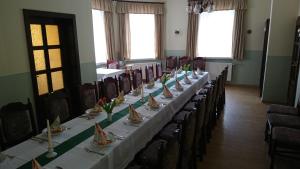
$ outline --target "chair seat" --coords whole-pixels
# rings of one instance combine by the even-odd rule
[[[147,148],[142,151],[138,158],[139,162],[144,166],[158,166],[159,164],[159,152],[162,145],[164,145],[164,147],[167,143],[167,141],[160,139],[153,141]]]
[[[282,105],[281,105],[274,104],[270,105],[268,110],[267,113],[285,114],[286,115],[298,115],[298,109],[294,107]]]
[[[188,116],[192,113],[188,111],[181,111],[176,115],[175,116],[173,119],[173,120],[175,123],[179,123],[180,124],[184,122],[186,116]]]
[[[195,102],[191,102],[187,103],[184,107],[183,110],[190,111],[196,110],[197,108],[195,104]]]
[[[132,165],[134,166],[129,166],[125,168],[127,169],[142,169],[142,166],[138,165]]]
[[[276,144],[289,146],[290,147],[300,147],[300,129],[296,129],[284,127],[275,127],[274,129],[273,127],[273,132],[272,139],[276,141]]]
[[[300,165],[300,163],[299,159],[291,158],[280,156],[275,156],[274,163],[274,169],[298,169]]]
[[[198,101],[203,99],[204,96],[205,98],[204,94],[201,94],[197,95],[192,98],[192,102],[198,102]]]
[[[296,128],[300,128],[300,117],[295,116],[283,115],[278,114],[274,114],[270,113],[272,114],[268,114],[268,122],[271,127],[285,127]]]
[[[178,129],[178,124],[174,123],[171,123],[169,124],[164,128],[160,131],[159,136],[162,139],[167,140],[165,141],[175,140],[179,139],[180,129]]]

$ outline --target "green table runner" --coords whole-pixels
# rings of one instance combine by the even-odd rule
[[[54,160],[70,150],[90,137],[94,134],[94,126],[91,126],[91,127],[76,135],[67,140],[54,148],[54,150],[57,154],[57,156],[53,158],[47,158],[46,156],[47,152],[44,153],[35,158],[37,159],[36,160],[43,166]],[[110,122],[106,119],[99,122],[100,126],[103,128],[105,128],[109,126],[113,123],[127,115],[129,111],[128,107],[118,112],[113,114],[112,118],[112,122]],[[32,167],[32,162],[30,161],[19,167],[19,169],[31,169]],[[142,102],[139,100],[133,104],[134,108],[137,108],[141,106],[147,102]],[[161,88],[152,93],[153,96],[156,96],[163,92],[163,88]],[[166,85],[170,88],[174,85],[176,81],[175,80],[171,82]],[[181,76],[176,79],[181,80],[185,77],[183,75]],[[146,98],[145,96],[145,101],[149,100],[148,99],[148,95]],[[190,75],[191,73],[192,72],[187,73]]]

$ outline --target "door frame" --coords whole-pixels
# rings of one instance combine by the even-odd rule
[[[38,94],[38,88],[35,75],[33,76],[35,71],[34,60],[32,52],[34,48],[33,48],[31,36],[30,25],[31,21],[37,18],[53,19],[58,20],[66,20],[72,28],[72,42],[73,40],[72,49],[73,61],[72,72],[77,76],[75,81],[77,82],[75,83],[81,84],[81,78],[80,63],[78,45],[77,31],[75,14],[69,14],[52,12],[42,11],[35,10],[23,9],[23,13],[24,21],[25,31],[27,46],[27,51],[28,53],[30,70],[33,89],[33,93],[35,105],[36,113],[36,118],[38,125],[39,130],[41,130],[41,124],[43,124],[38,121],[42,118],[41,116],[37,111],[41,110],[40,109],[38,102],[40,96]]]

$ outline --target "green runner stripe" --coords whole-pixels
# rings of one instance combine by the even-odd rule
[[[37,159],[36,160],[43,166],[54,160],[70,150],[90,137],[94,134],[94,126],[91,126],[91,127],[76,135],[67,140],[54,148],[54,150],[57,154],[57,156],[53,158],[47,158],[46,156],[47,152],[44,153],[35,158]],[[112,118],[112,122],[110,122],[106,119],[99,122],[100,126],[103,128],[105,128],[109,126],[113,123],[127,115],[129,111],[128,107],[118,112],[113,114]],[[32,169],[32,162],[30,161],[23,165],[18,168],[19,169]],[[147,102],[142,102],[139,100],[133,104],[134,108],[137,108],[141,106]],[[163,90],[163,88],[161,88],[151,93],[154,97],[155,96],[159,95]],[[175,84],[175,80],[171,82],[166,85],[170,88]],[[181,76],[176,79],[181,80],[185,77],[183,75]],[[146,98],[145,96],[145,101],[149,100],[148,99],[148,95]],[[190,71],[189,74],[191,73]]]

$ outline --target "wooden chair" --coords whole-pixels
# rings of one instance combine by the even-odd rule
[[[114,98],[118,97],[118,81],[116,77],[115,78],[109,77],[107,77],[106,79],[105,77],[102,88],[103,92],[103,96],[109,101]]]
[[[124,91],[124,95],[125,94],[131,93],[130,92],[132,88],[131,82],[131,78],[129,73],[121,73],[123,74],[119,75],[119,91]]]
[[[162,64],[158,63],[156,63],[156,78],[158,79],[163,75],[162,70]]]
[[[270,168],[272,169],[274,166],[274,164],[279,160],[274,157],[276,156],[284,156],[291,159],[300,159],[300,130],[298,129],[289,128],[285,127],[275,127],[273,130],[273,136],[270,141],[270,150],[269,150],[271,158]],[[297,168],[296,165],[290,165],[290,168]],[[298,162],[298,168],[299,166],[300,162],[299,164]]]
[[[182,137],[180,143],[180,148],[179,167],[180,169],[191,168],[195,168],[196,163],[195,158],[195,144],[194,144],[196,124],[196,111],[185,111],[183,110],[178,113],[173,119],[174,123],[181,124],[182,128]]]
[[[120,68],[119,63],[118,61],[114,60],[107,60],[107,68],[110,69],[119,69]]]
[[[89,109],[94,107],[97,102],[98,97],[97,96],[97,88],[96,84],[87,83],[82,85],[81,84],[80,89],[81,111],[81,112],[85,112],[85,110]]]
[[[139,154],[138,159],[139,163],[144,167],[142,168],[148,168],[171,169],[175,169],[177,168],[177,164],[179,152],[179,145],[177,141],[175,140],[171,141],[167,141],[162,139],[156,139],[152,142]]]
[[[68,92],[64,92],[59,91],[51,93],[44,98],[45,108],[46,108],[45,110],[47,113],[47,119],[49,119],[50,123],[54,121],[58,115],[60,117],[60,121],[63,122],[64,122],[68,121],[71,117],[71,115],[70,98],[68,94]]]
[[[166,58],[166,71],[169,72],[176,68],[177,66],[177,57],[175,56],[170,56]]]
[[[146,69],[146,83],[150,83],[148,82],[153,81],[155,80],[153,66],[147,66]]]
[[[196,70],[199,68],[200,70],[204,71],[205,69],[205,59],[202,57],[197,57],[193,59],[193,69]]]
[[[135,89],[139,87],[142,83],[143,82],[142,77],[142,73],[140,69],[134,69],[132,75],[133,73],[133,89]]]
[[[181,67],[186,64],[190,64],[190,58],[187,56],[183,56],[179,58],[179,64],[178,68]]]
[[[32,104],[31,104],[29,99],[28,98],[28,103],[24,104],[20,102],[10,103],[2,107],[0,111],[0,141],[2,150],[11,147],[24,141],[37,134],[37,128],[35,124],[35,121],[32,108]]]

